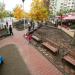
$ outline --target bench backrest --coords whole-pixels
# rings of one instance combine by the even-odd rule
[[[75,59],[75,51],[70,51],[69,55]]]
[[[50,44],[56,48],[59,48],[59,46],[54,42],[47,38],[46,41],[50,43]]]

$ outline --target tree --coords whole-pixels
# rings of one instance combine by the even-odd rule
[[[29,14],[31,19],[39,21],[47,20],[49,15],[49,11],[48,11],[47,7],[45,7],[43,0],[33,0],[32,4],[31,5],[31,9],[30,14]]]
[[[68,13],[73,12],[75,12],[75,9],[70,9],[68,7],[60,9],[60,11],[56,13],[58,14],[56,15],[60,15],[60,14],[62,10],[62,14],[65,15]]]
[[[70,9],[69,12],[75,12],[75,9]]]
[[[25,17],[25,13],[22,8],[21,6],[17,5],[13,11],[13,16],[17,19],[19,19],[17,20],[21,19]]]
[[[4,19],[2,18],[7,17],[8,13],[6,12],[9,12],[5,10],[5,8],[4,4],[0,3],[0,19]]]

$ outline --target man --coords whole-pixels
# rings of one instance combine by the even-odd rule
[[[11,25],[9,27],[9,31],[10,35],[13,35],[13,33]]]

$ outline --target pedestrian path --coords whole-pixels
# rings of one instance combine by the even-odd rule
[[[23,33],[24,35],[25,31],[18,31],[14,29],[14,36],[11,36],[5,39],[0,41],[0,47],[5,46],[3,45],[10,44],[11,43],[16,44],[19,49],[18,49],[20,54],[23,58],[23,59],[30,71],[32,75],[64,75],[51,63],[41,54],[33,47],[29,44],[27,42],[23,37]]]

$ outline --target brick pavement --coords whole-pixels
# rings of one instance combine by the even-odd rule
[[[5,39],[0,41],[0,47],[1,47],[7,44],[13,43],[17,45],[19,49],[18,48],[19,52],[23,58],[23,59],[27,65],[27,66],[29,69],[32,75],[64,75],[51,63],[40,53],[34,48],[29,44],[27,42],[23,37],[23,33],[24,35],[25,31],[16,31],[14,28],[14,36],[11,36]]]

